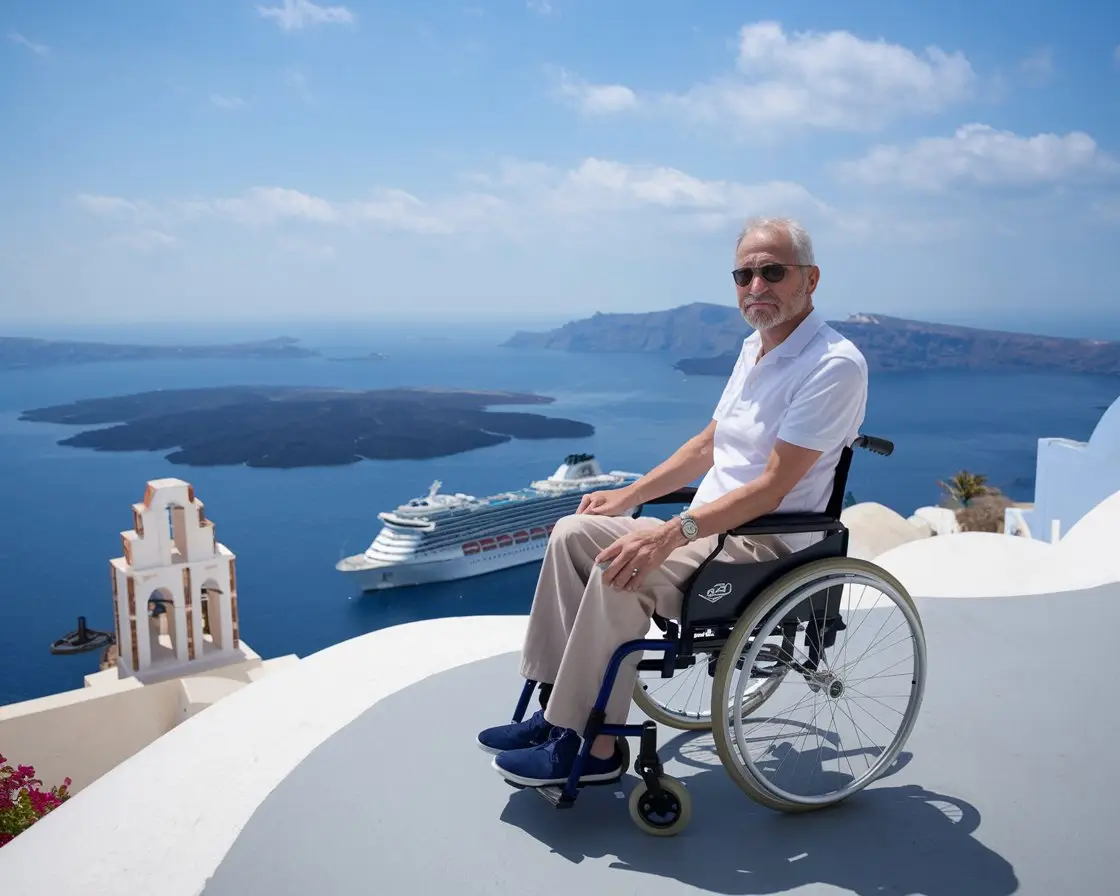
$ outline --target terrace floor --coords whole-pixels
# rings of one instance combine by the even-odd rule
[[[945,896],[1116,894],[1115,835],[1120,829],[1120,787],[1111,757],[1120,742],[1120,717],[1112,702],[1111,645],[1120,626],[1119,584],[1068,595],[918,602],[926,631],[929,665],[925,699],[917,725],[895,770],[837,808],[797,816],[781,815],[753,803],[721,768],[710,735],[661,730],[659,746],[669,774],[685,780],[693,797],[693,822],[676,838],[654,838],[639,832],[628,816],[625,798],[638,779],[630,772],[618,786],[584,789],[572,810],[557,811],[533,792],[512,789],[499,778],[473,740],[478,728],[508,720],[519,692],[516,654],[504,654],[439,673],[379,702],[312,751],[259,806],[207,883],[204,896],[327,894],[618,894],[927,894]]]

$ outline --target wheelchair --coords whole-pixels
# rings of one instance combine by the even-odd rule
[[[778,812],[799,813],[836,805],[869,785],[895,763],[915,723],[924,695],[926,664],[924,629],[912,599],[900,582],[876,564],[848,557],[848,531],[840,519],[854,447],[889,457],[895,446],[887,440],[863,434],[841,452],[828,505],[823,513],[777,512],[721,534],[714,549],[685,583],[679,620],[652,617],[662,636],[628,641],[614,652],[584,729],[582,748],[566,784],[532,788],[558,809],[573,807],[580,787],[579,778],[595,738],[603,733],[617,737],[625,769],[630,766],[629,736],[639,738],[639,752],[632,769],[641,779],[629,796],[629,816],[642,831],[655,836],[674,836],[686,827],[692,816],[691,797],[683,782],[666,774],[657,753],[657,722],[676,730],[711,731],[721,766],[751,799]],[[806,691],[794,708],[811,699],[815,712],[803,735],[789,734],[754,758],[743,728],[777,693],[803,686]],[[820,535],[807,546],[775,559],[746,563],[717,561],[728,536],[790,535]],[[638,659],[634,701],[648,718],[642,724],[606,725],[605,708],[622,663],[637,652],[660,654],[659,658]],[[818,765],[828,754],[842,770],[822,773],[820,779],[831,786],[821,792],[797,793],[781,774],[792,756],[795,767],[809,751],[799,752],[790,741],[816,733]],[[855,675],[847,641],[837,649],[837,638],[862,631],[869,624],[872,632],[871,654],[888,663],[886,676],[903,694],[872,694],[871,677]],[[693,711],[658,697],[640,673],[656,672],[655,680],[675,682],[683,671],[711,681],[711,696]],[[886,745],[871,746],[874,728],[854,722],[857,710],[883,706],[897,726]],[[822,715],[850,719],[856,730],[853,744],[841,744],[839,736],[822,736],[815,722]],[[521,722],[538,683],[529,679],[523,687],[512,721]],[[690,486],[653,500],[649,504],[689,504],[696,490]],[[884,605],[898,609],[903,621],[891,630],[874,620]],[[853,587],[876,587],[884,598],[870,601],[851,597]],[[896,648],[907,640],[914,646],[912,660],[893,660]],[[857,776],[851,760],[867,757],[870,768]],[[797,723],[781,714],[762,721],[777,721],[784,729]],[[540,705],[545,706],[552,686],[541,685]],[[903,700],[903,709],[888,705],[887,698]],[[631,514],[640,516],[644,503]]]

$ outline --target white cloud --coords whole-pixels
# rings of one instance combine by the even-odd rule
[[[614,113],[636,106],[637,97],[633,90],[623,85],[614,84],[608,85],[593,85],[572,76],[567,71],[560,71],[558,94],[581,110],[590,114],[605,114]]]
[[[237,96],[215,95],[210,96],[210,103],[220,108],[232,109],[241,107],[245,105],[244,100]]]
[[[701,179],[673,167],[625,163],[588,157],[573,169],[558,169],[534,163],[507,162],[495,184],[499,191],[518,200],[518,205],[536,212],[567,216],[598,216],[603,214],[637,212],[644,214],[660,211],[701,227],[721,226],[728,221],[762,210],[827,211],[827,206],[817,200],[801,185],[782,181],[753,184]]]
[[[256,6],[260,17],[274,19],[281,29],[287,31],[299,30],[305,27],[324,24],[354,24],[355,15],[346,6],[319,6],[307,0],[283,0],[282,6],[274,7]]]
[[[159,249],[168,248],[175,245],[177,241],[173,236],[157,229],[149,228],[117,235],[111,238],[111,242],[137,252],[146,254]]]
[[[305,74],[297,70],[289,70],[285,72],[284,79],[285,86],[292,90],[303,99],[310,100],[311,96],[307,78]]]
[[[533,11],[541,15],[548,15],[552,13],[553,9],[549,0],[526,0],[526,6]]]
[[[276,187],[256,187],[239,197],[186,200],[175,204],[189,218],[205,215],[212,215],[229,219],[238,223],[253,227],[270,226],[285,220],[302,220],[323,223],[331,223],[337,220],[339,214],[329,201],[308,195],[296,190]]]
[[[75,200],[85,211],[98,216],[115,216],[123,214],[137,214],[140,210],[140,204],[118,197],[83,193],[78,195]]]
[[[44,44],[36,42],[17,32],[12,32],[8,34],[10,40],[25,47],[33,53],[37,55],[47,55],[50,49]]]
[[[277,240],[277,248],[284,253],[314,261],[333,261],[337,256],[337,251],[334,246],[320,242],[287,236]]]
[[[1090,136],[1082,132],[1071,132],[1065,135],[1046,133],[1026,137],[980,124],[969,124],[958,129],[952,137],[937,137],[921,139],[908,146],[884,145],[873,147],[863,158],[837,166],[841,176],[864,184],[900,186],[920,190],[937,191],[960,185],[997,186],[1024,186],[1062,183],[1075,180],[1120,175],[1120,163],[1101,149]]]
[[[329,199],[286,187],[255,187],[238,196],[183,199],[161,204],[109,196],[81,195],[78,203],[93,215],[123,217],[165,231],[194,222],[217,219],[254,229],[298,226],[435,235],[471,232],[497,238],[523,239],[526,233],[556,225],[588,233],[601,232],[612,216],[631,228],[699,231],[731,227],[748,214],[781,212],[832,219],[834,212],[799,184],[779,181],[750,184],[699,178],[674,168],[588,158],[568,170],[530,162],[508,161],[494,173],[468,175],[469,189],[427,199],[398,188],[382,187],[358,198]]]
[[[1051,49],[1043,48],[1029,55],[1020,62],[1020,69],[1028,83],[1034,86],[1040,86],[1048,82],[1054,74],[1054,65]]]
[[[1098,221],[1120,224],[1120,195],[1112,195],[1094,200],[1090,206],[1091,217]]]
[[[880,39],[866,39],[846,31],[786,33],[780,24],[766,21],[740,28],[735,72],[677,93],[636,95],[637,103],[619,103],[617,109],[641,106],[653,111],[697,122],[731,128],[743,135],[764,139],[797,128],[867,131],[881,128],[889,122],[906,116],[935,113],[972,95],[977,78],[970,63],[961,52],[949,53],[935,46],[918,51]]]

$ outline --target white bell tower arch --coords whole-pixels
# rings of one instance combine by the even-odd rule
[[[204,506],[189,483],[175,477],[148,481],[143,501],[132,506],[134,528],[121,532],[123,555],[110,560],[119,674],[149,681],[192,674],[201,669],[245,661],[247,651],[240,642],[235,555],[215,538],[214,523],[205,517]]]

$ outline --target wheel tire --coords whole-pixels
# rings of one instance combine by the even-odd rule
[[[646,803],[649,790],[644,780],[639,782],[630,795],[628,802],[629,813],[633,821],[643,832],[656,836],[674,836],[681,832],[691,820],[692,810],[691,796],[682,782],[670,776],[663,775],[658,778],[660,786],[672,796],[676,803],[675,817],[667,822],[656,821],[650,818],[653,809]]]
[[[712,726],[710,718],[704,719],[687,720],[667,711],[648,694],[639,679],[635,684],[633,699],[641,711],[657,723],[676,730],[697,731],[703,731],[710,730]]]
[[[651,697],[642,685],[640,677],[635,683],[633,699],[641,711],[657,723],[676,730],[695,731],[710,731],[712,727],[711,716],[699,719],[685,719],[678,715],[671,713]],[[744,716],[754,713],[769,697],[776,687],[772,688],[762,684],[758,692],[745,701],[741,709]]]
[[[915,658],[916,693],[911,697],[911,704],[899,732],[884,755],[890,758],[878,765],[878,770],[850,792],[829,800],[813,801],[797,801],[782,797],[765,788],[737,756],[734,730],[727,724],[713,727],[713,738],[721,763],[734,782],[755,801],[769,808],[786,813],[802,813],[822,809],[843,801],[871,783],[894,762],[907,740],[919,713],[924,693],[926,660],[924,630],[914,602],[902,584],[888,572],[875,564],[855,558],[840,557],[812,561],[787,573],[760,593],[735,625],[717,664],[712,697],[713,708],[721,702],[728,705],[735,670],[734,661],[743,649],[734,646],[746,642],[748,637],[762,626],[777,623],[773,613],[792,593],[816,581],[840,574],[853,574],[878,580],[899,598],[900,609],[909,614],[912,622],[911,634],[918,643]]]

